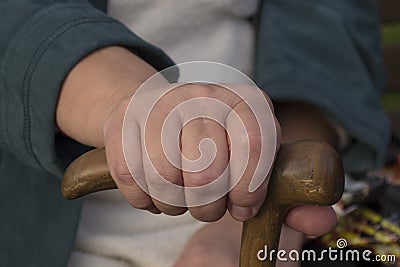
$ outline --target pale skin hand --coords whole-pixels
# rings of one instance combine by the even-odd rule
[[[196,267],[208,266],[237,267],[239,263],[240,239],[241,241],[242,224],[233,219],[229,214],[226,214],[222,220],[209,224],[202,228],[194,234],[186,245],[178,260],[174,266],[179,267],[189,266]],[[281,124],[283,142],[287,142],[306,139],[310,139],[328,143],[335,147],[339,146],[337,133],[331,124],[321,112],[317,108],[305,103],[297,102],[291,103],[280,103],[275,105],[276,114]],[[336,220],[336,215],[330,207],[310,207],[303,206],[292,209],[285,219],[280,238],[279,249],[283,249],[286,251],[294,250],[301,251],[303,243],[303,233],[311,235],[322,235],[330,231],[335,226]],[[300,266],[300,262],[291,262],[293,261],[281,262],[277,261],[277,267],[296,267]],[[287,224],[298,231],[296,231],[286,226]]]
[[[178,215],[186,212],[187,208],[173,206],[162,202],[145,193],[132,178],[125,163],[122,144],[122,128],[124,115],[131,96],[145,79],[155,72],[152,68],[135,56],[122,48],[113,47],[101,50],[82,60],[71,72],[64,83],[60,96],[57,111],[57,120],[58,126],[62,132],[84,144],[105,148],[110,171],[121,193],[133,207],[148,210],[155,213],[162,212],[169,215]],[[209,138],[213,140],[216,146],[216,157],[210,166],[201,172],[193,173],[181,171],[170,164],[163,154],[162,146],[157,141],[164,118],[171,108],[185,100],[200,97],[212,98],[221,101],[235,110],[244,123],[247,131],[248,140],[241,137],[232,141],[250,145],[250,157],[248,167],[237,186],[227,195],[209,204],[197,207],[190,207],[189,210],[193,217],[203,221],[214,221],[222,217],[228,209],[234,218],[241,221],[248,219],[256,214],[266,196],[267,180],[255,191],[251,193],[248,190],[253,173],[260,157],[259,149],[262,135],[257,127],[257,122],[251,111],[240,98],[219,86],[194,84],[181,86],[174,93],[163,98],[154,114],[158,114],[153,118],[149,118],[150,124],[146,125],[150,146],[136,148],[138,153],[149,152],[152,163],[159,173],[166,179],[178,185],[193,186],[199,186],[210,183],[218,177],[227,166],[229,159],[230,143],[223,128],[217,124],[207,119],[195,119],[183,127],[180,139],[182,152],[188,159],[194,159],[199,156],[198,145],[199,141],[205,138]],[[142,172],[147,176],[149,173],[144,164]],[[135,120],[142,128],[140,115]],[[204,110],[205,106],[195,107],[191,109]],[[217,114],[222,114],[223,109],[214,111]],[[223,114],[223,120],[227,119],[228,114]],[[253,87],[248,90],[260,90]],[[264,101],[267,106],[269,102]]]
[[[137,88],[149,77],[155,73],[154,69],[142,60],[125,49],[118,47],[109,47],[93,53],[76,65],[65,80],[61,91],[56,113],[57,125],[62,132],[74,139],[84,144],[96,147],[106,147],[108,164],[114,179],[118,186],[121,193],[131,205],[137,208],[148,210],[155,213],[162,212],[167,214],[176,215],[185,212],[186,208],[174,207],[156,201],[149,196],[136,186],[129,173],[124,160],[122,150],[121,131],[123,118],[128,101]],[[251,194],[246,190],[232,191],[228,197],[227,201],[217,201],[206,206],[190,209],[191,214],[197,219],[205,221],[213,221],[222,217],[226,209],[230,211],[233,217],[238,220],[245,220],[255,215],[264,199],[266,190],[266,182],[258,190]],[[298,230],[303,225],[312,225],[316,217],[309,216],[301,220],[295,220],[288,225]],[[207,124],[205,133],[213,133],[215,138],[223,140],[221,131],[212,124]],[[196,132],[200,126],[195,124],[185,130]],[[218,94],[218,90],[206,90],[208,94]],[[197,153],[197,146],[195,151],[187,151],[188,155]],[[183,174],[171,172],[172,177],[178,176]],[[252,143],[257,144],[257,140],[248,140]],[[244,209],[237,209],[232,206],[244,207]],[[253,138],[258,135],[250,134]],[[225,154],[220,161],[224,161]]]

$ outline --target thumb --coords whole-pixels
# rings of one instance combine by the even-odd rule
[[[332,230],[335,226],[337,221],[336,215],[331,206],[296,206],[289,211],[285,217],[285,221],[286,225],[295,230],[303,233],[309,235],[318,236],[323,235],[327,233]]]

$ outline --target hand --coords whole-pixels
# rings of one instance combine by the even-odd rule
[[[148,145],[143,147],[138,136],[132,138],[139,145],[129,150],[136,155],[142,155],[147,150],[156,171],[150,169],[144,160],[135,161],[143,175],[132,178],[125,163],[122,144],[122,128],[124,115],[130,99],[142,83],[156,72],[149,65],[125,49],[118,47],[109,47],[95,52],[84,59],[75,66],[66,79],[60,94],[56,115],[57,125],[62,132],[81,143],[97,147],[105,147],[110,171],[122,194],[132,206],[157,213],[161,211],[167,214],[176,215],[184,213],[186,208],[161,202],[150,195],[159,195],[163,193],[162,187],[155,188],[154,183],[149,184],[150,196],[140,188],[136,182],[138,178],[148,182],[157,171],[165,178],[175,184],[190,187],[207,184],[215,180],[228,166],[230,173],[225,177],[229,183],[240,180],[229,194],[219,199],[198,207],[190,207],[189,210],[195,218],[205,221],[213,221],[219,219],[228,208],[235,219],[245,220],[256,214],[265,197],[268,179],[266,170],[258,172],[258,179],[264,181],[255,192],[249,192],[249,184],[255,171],[260,171],[256,167],[258,160],[273,159],[276,146],[268,145],[274,149],[265,156],[265,149],[259,149],[262,138],[274,136],[279,140],[279,127],[276,135],[273,129],[261,129],[255,126],[257,122],[249,108],[242,100],[221,86],[201,85],[180,85],[171,94],[165,96],[159,103],[154,112],[155,116],[148,121],[145,140]],[[198,145],[201,140],[209,137],[214,141],[216,154],[210,167],[196,173],[182,171],[170,164],[164,156],[158,138],[163,119],[172,106],[184,100],[199,96],[221,101],[236,112],[245,125],[245,133],[232,129],[233,137],[227,138],[225,131],[218,123],[205,119],[196,119],[184,126],[179,136],[183,155],[192,160],[199,157]],[[243,175],[233,175],[236,164],[229,164],[231,146],[247,146],[249,155],[238,155],[237,158],[249,159],[249,163]],[[258,88],[236,85],[236,89],[255,93],[259,97],[255,99],[256,110],[272,108],[268,97],[263,98]],[[226,120],[228,130],[239,126],[223,108],[216,108],[213,114],[220,114],[221,121]],[[189,111],[181,113],[182,116],[193,111],[202,112],[210,110],[207,100]],[[143,118],[138,110],[131,123],[140,128],[145,126]],[[185,200],[187,196],[186,191],[171,197]],[[170,85],[157,89],[162,91]],[[144,92],[152,95],[157,92]],[[139,105],[133,107],[140,111]],[[138,101],[140,105],[147,101]],[[205,149],[211,149],[206,143]],[[264,145],[269,143],[264,139]],[[222,190],[227,190],[227,184]],[[212,192],[205,192],[210,196]],[[260,132],[267,131],[266,135]],[[182,163],[184,165],[191,160]]]
[[[251,109],[239,96],[222,86],[201,84],[165,85],[158,88],[152,88],[135,93],[128,110],[130,97],[121,100],[106,118],[103,127],[103,138],[109,167],[112,175],[121,193],[132,206],[156,213],[161,212],[171,215],[178,215],[184,213],[187,205],[193,217],[203,221],[214,221],[222,217],[227,208],[236,220],[246,220],[257,213],[265,197],[268,181],[268,158],[272,163],[277,147],[275,138],[279,138],[274,129],[261,129],[254,113],[261,113],[265,118],[272,106],[267,96],[254,87],[241,85],[229,86],[249,94],[255,94],[254,101]],[[204,188],[195,194],[189,188],[205,186],[224,177],[226,182],[212,188]],[[249,192],[249,187],[254,175],[261,175],[262,185],[253,192]],[[172,188],[167,184],[162,183],[163,179],[182,187]],[[125,129],[124,134],[130,137],[121,139],[125,113]],[[180,105],[186,101],[190,101],[189,107]],[[211,139],[215,146],[210,142],[202,142],[207,138]],[[241,133],[240,122],[245,124]],[[175,107],[180,107],[177,112],[172,112]],[[153,103],[157,103],[148,113]],[[259,162],[265,163],[260,165],[256,171]],[[232,116],[235,112],[239,117]],[[242,171],[243,162],[246,164]],[[247,147],[249,154],[245,153]],[[158,96],[162,96],[157,102]],[[201,118],[191,119],[197,116]],[[274,139],[271,143],[271,135]],[[126,159],[130,168],[126,164]],[[233,186],[238,181],[237,185]]]

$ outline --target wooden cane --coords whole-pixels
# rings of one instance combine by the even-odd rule
[[[243,227],[240,260],[240,267],[270,267],[275,266],[276,256],[283,219],[289,209],[297,205],[331,205],[337,202],[343,193],[344,181],[344,173],[342,163],[339,156],[333,148],[327,144],[311,141],[298,141],[298,142],[282,144],[278,153],[270,181],[265,202],[257,215],[244,223]],[[66,199],[75,199],[94,192],[117,188],[108,170],[104,149],[96,149],[77,158],[67,169],[61,182],[61,192]],[[271,251],[275,251],[270,258]]]

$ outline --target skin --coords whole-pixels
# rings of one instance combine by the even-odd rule
[[[174,267],[193,266],[191,267],[212,266],[237,267],[239,263],[240,244],[242,228],[242,224],[234,219],[227,213],[221,220],[208,224],[194,234],[185,247]],[[279,103],[275,104],[276,114],[281,125],[283,142],[289,142],[298,140],[311,139],[328,143],[334,147],[338,147],[338,137],[336,131],[330,123],[321,113],[317,108],[305,103],[295,102],[289,103]],[[326,233],[333,229],[336,223],[336,216],[333,210],[329,207],[300,206],[293,209],[287,214],[281,233],[279,248],[287,251],[294,250],[300,251],[303,244],[303,233],[305,234],[318,236]],[[300,262],[281,262],[277,261],[276,267],[293,267],[300,266]]]
[[[134,207],[156,213],[162,212],[169,215],[178,215],[188,211],[186,207],[176,207],[161,202],[146,194],[133,180],[125,163],[122,147],[122,125],[125,111],[131,97],[143,82],[156,72],[151,66],[124,48],[120,47],[108,47],[94,52],[79,62],[71,71],[63,83],[56,111],[56,122],[59,129],[68,136],[84,144],[96,147],[105,147],[109,169],[123,197]],[[249,193],[246,189],[251,177],[246,171],[239,184],[225,197],[207,205],[188,209],[192,216],[199,220],[213,222],[197,233],[188,244],[176,266],[205,266],[195,264],[200,255],[193,257],[194,252],[200,248],[199,244],[208,244],[207,249],[202,248],[203,252],[215,250],[214,257],[207,257],[214,264],[219,262],[218,266],[235,266],[239,247],[237,240],[241,230],[239,221],[247,220],[256,214],[265,197],[268,178],[254,193]],[[219,125],[199,119],[183,127],[181,139],[182,153],[189,158],[196,158],[199,153],[198,148],[190,144],[207,136],[216,141],[217,151],[222,151],[210,167],[196,175],[185,173],[171,166],[162,155],[160,146],[154,146],[152,162],[162,170],[165,177],[173,183],[189,186],[205,184],[215,179],[227,163],[229,155],[229,142]],[[284,140],[292,140],[308,138],[326,141],[335,145],[335,136],[329,123],[311,107],[295,103],[283,103],[276,106],[279,120],[284,134]],[[257,149],[260,142],[260,134],[253,130],[254,121],[249,110],[241,101],[216,86],[191,85],[182,90],[177,90],[173,99],[178,101],[183,99],[202,96],[217,99],[231,106],[246,122],[246,128],[249,138],[251,158],[249,165],[254,165],[259,155]],[[335,222],[332,210],[328,207],[313,208],[301,206],[295,208],[288,213],[285,223],[291,228],[307,234],[319,235],[331,229]],[[154,126],[149,129],[149,139],[159,134],[157,117],[152,120]],[[160,114],[168,111],[168,102],[160,104]],[[317,135],[303,134],[298,129],[308,129]],[[272,107],[269,97],[265,95],[267,102]],[[278,144],[280,140],[280,131],[278,126]],[[228,210],[229,214],[223,216]]]

